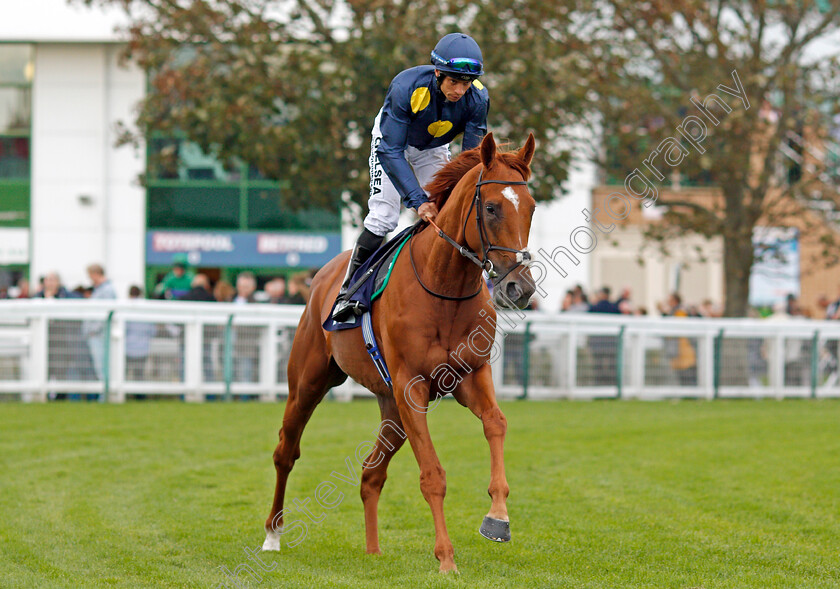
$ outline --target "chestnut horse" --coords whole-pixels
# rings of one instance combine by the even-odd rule
[[[272,508],[265,524],[267,536],[262,550],[280,550],[286,480],[300,453],[300,439],[307,422],[328,390],[344,382],[348,375],[377,395],[383,426],[363,466],[360,490],[364,507],[367,553],[380,553],[377,518],[378,502],[391,458],[407,438],[420,468],[420,489],[432,512],[436,537],[434,551],[442,572],[457,571],[444,518],[445,474],[431,440],[426,417],[430,401],[449,392],[481,420],[491,453],[489,494],[492,504],[481,530],[484,536],[503,542],[510,538],[506,501],[509,491],[502,459],[507,422],[497,403],[488,360],[497,318],[481,270],[488,270],[491,277],[501,275],[494,288],[496,303],[524,307],[536,288],[527,265],[527,244],[535,202],[525,186],[536,144],[532,134],[520,151],[499,153],[491,133],[487,135],[478,148],[465,152],[441,169],[427,189],[440,211],[437,220],[440,231],[462,247],[460,251],[429,225],[414,235],[394,265],[388,287],[373,305],[373,330],[393,379],[392,389],[382,380],[365,348],[361,329],[328,332],[321,326],[330,313],[348,263],[349,252],[342,253],[319,271],[312,283],[311,296],[297,329],[288,365],[289,394],[273,460],[276,468],[276,488]],[[476,345],[476,333],[482,335],[482,346]]]

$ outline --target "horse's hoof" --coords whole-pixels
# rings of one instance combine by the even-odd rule
[[[282,531],[282,527],[279,532],[273,530],[273,529],[267,527],[265,528],[266,534],[266,538],[262,547],[262,551],[280,551],[280,538]]]
[[[459,572],[456,565],[453,562],[445,565],[443,564],[440,565],[439,572],[441,574],[454,574],[458,576]]]
[[[510,541],[511,537],[509,522],[485,516],[479,531],[482,536],[490,540],[498,542],[506,542]]]

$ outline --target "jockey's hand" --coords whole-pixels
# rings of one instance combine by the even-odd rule
[[[437,206],[432,202],[425,202],[418,207],[417,212],[421,219],[428,222],[435,220],[438,213]]]

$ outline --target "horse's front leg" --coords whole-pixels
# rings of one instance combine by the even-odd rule
[[[491,507],[480,528],[480,533],[485,537],[494,541],[505,542],[510,540],[509,518],[506,503],[509,492],[504,466],[503,449],[507,426],[506,418],[497,404],[490,365],[485,364],[463,380],[454,393],[455,398],[463,405],[469,408],[482,422],[485,436],[489,444],[491,475],[488,492],[491,498]]]
[[[447,531],[444,517],[443,504],[446,491],[446,483],[445,472],[441,465],[430,436],[426,416],[429,398],[429,382],[419,377],[413,378],[404,370],[394,378],[394,393],[401,419],[414,454],[420,468],[420,489],[432,512],[436,536],[434,552],[440,563],[440,572],[444,573],[452,571],[457,572],[457,568],[454,562],[454,550]]]

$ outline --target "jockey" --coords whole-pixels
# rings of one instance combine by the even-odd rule
[[[371,146],[369,212],[364,221],[364,229],[356,241],[332,318],[340,323],[367,310],[360,304],[344,299],[354,273],[382,243],[384,236],[397,227],[401,201],[425,220],[434,220],[438,212],[423,188],[450,159],[449,144],[463,132],[462,149],[468,150],[478,146],[486,132],[486,119],[489,108],[489,94],[478,78],[484,73],[482,53],[474,39],[462,32],[445,35],[431,53],[431,65],[413,67],[398,74],[392,81],[385,98],[384,104],[374,122]]]

